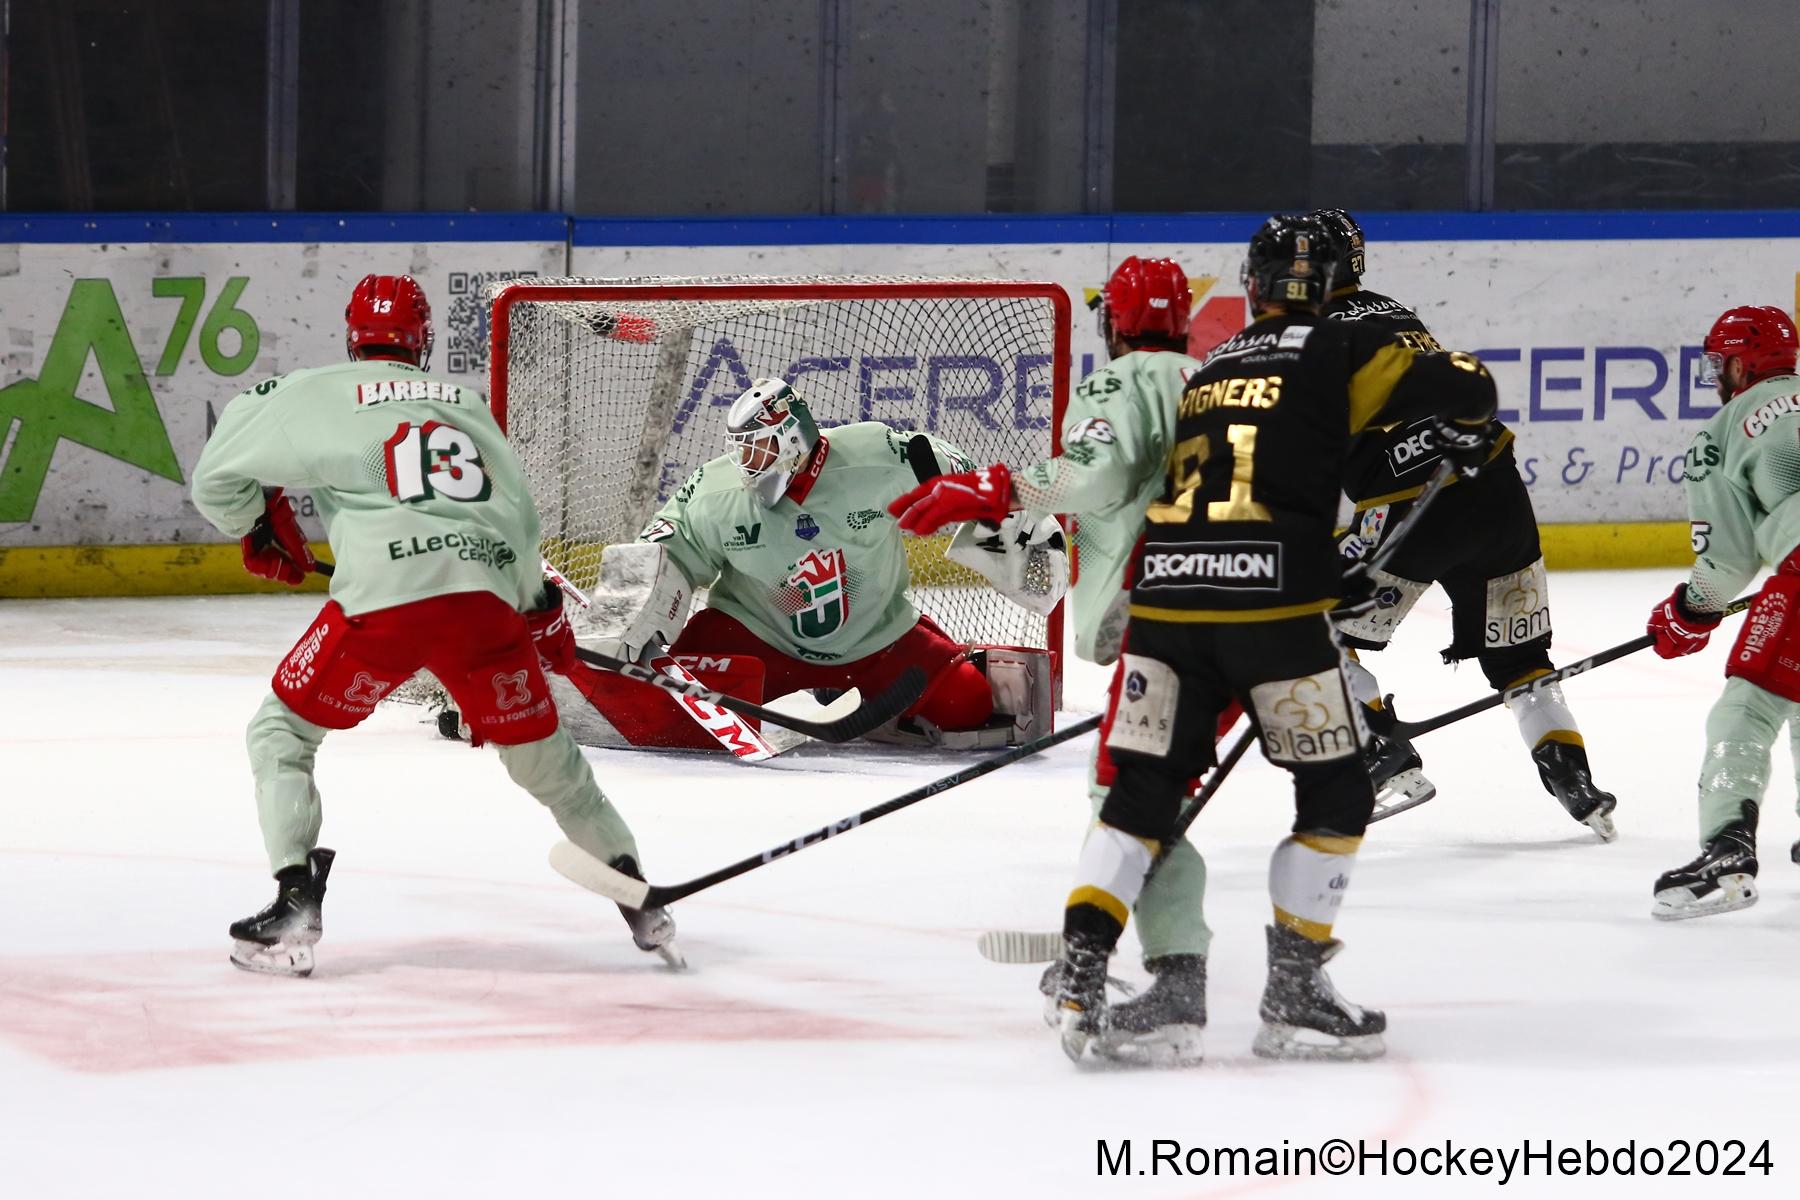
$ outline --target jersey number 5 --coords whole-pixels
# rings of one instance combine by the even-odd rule
[[[436,497],[465,502],[486,500],[492,491],[474,439],[454,426],[434,420],[419,424],[402,422],[384,444],[386,479],[389,493],[403,502],[416,502]]]
[[[1232,450],[1233,468],[1227,500],[1209,502],[1206,507],[1206,519],[1216,521],[1270,521],[1273,517],[1267,507],[1251,497],[1258,427],[1250,424],[1230,424],[1227,429],[1227,438]],[[1146,518],[1155,523],[1185,523],[1192,518],[1194,493],[1202,483],[1201,467],[1211,454],[1211,443],[1208,434],[1181,441],[1170,456],[1171,501],[1150,504]]]

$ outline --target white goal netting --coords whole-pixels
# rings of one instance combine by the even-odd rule
[[[1053,284],[887,277],[790,278],[723,276],[702,278],[540,279],[502,283],[493,291],[492,403],[522,461],[543,520],[545,557],[583,589],[593,585],[604,545],[633,537],[694,468],[724,452],[725,409],[757,376],[785,377],[808,403],[822,430],[863,419],[931,433],[956,445],[979,464],[998,460],[1019,467],[1052,453],[1069,382],[1069,302]],[[974,642],[1058,647],[1061,613],[1047,621],[1012,604],[942,557],[943,538],[910,543],[914,602],[956,638]]]

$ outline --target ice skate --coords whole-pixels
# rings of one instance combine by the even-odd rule
[[[1409,741],[1399,736],[1375,733],[1364,751],[1364,763],[1377,798],[1370,820],[1379,820],[1422,805],[1435,797],[1437,788],[1422,774],[1422,760]]]
[[[229,961],[244,970],[302,977],[310,975],[314,966],[313,948],[322,934],[322,903],[335,852],[321,847],[309,852],[307,866],[286,868],[276,876],[280,888],[274,901],[256,915],[232,923],[228,932],[235,942]]]
[[[1759,866],[1755,856],[1756,804],[1745,801],[1743,808],[1746,815],[1730,823],[1710,840],[1696,859],[1659,877],[1655,884],[1652,916],[1661,920],[1679,920],[1738,910],[1755,904],[1758,898],[1755,882]]]
[[[682,970],[688,966],[685,956],[675,942],[676,926],[672,913],[667,907],[655,907],[643,909],[630,909],[620,905],[619,909],[631,932],[635,944],[641,950],[658,954],[671,969]],[[640,881],[644,878],[633,858],[627,854],[613,860],[609,865],[623,874]]]
[[[1057,977],[1055,1003],[1059,1015],[1057,1027],[1062,1048],[1071,1060],[1080,1062],[1091,1041],[1105,1033],[1108,1026],[1108,1007],[1105,992],[1109,947],[1093,937],[1077,934],[1070,937]]]
[[[1350,1004],[1337,993],[1323,967],[1342,947],[1340,940],[1315,941],[1284,927],[1268,926],[1269,973],[1260,1008],[1263,1024],[1253,1043],[1253,1053],[1264,1058],[1359,1060],[1377,1058],[1386,1051],[1382,1035],[1387,1025],[1384,1013]]]
[[[1044,1018],[1046,1025],[1054,1029],[1060,1027],[1061,1015],[1058,1000],[1058,991],[1064,966],[1062,934],[1041,935],[1047,938],[1054,938],[1058,949],[1056,959],[1047,966],[1041,975],[1038,986],[1041,994],[1044,998]],[[1131,984],[1119,978],[1107,975],[1106,984],[1128,998],[1137,991]]]
[[[1603,842],[1611,842],[1618,836],[1611,816],[1617,802],[1614,796],[1597,788],[1592,780],[1585,747],[1553,740],[1541,743],[1531,753],[1546,791],[1554,795],[1573,818],[1589,826]]]
[[[1156,978],[1142,994],[1110,1009],[1110,1025],[1095,1044],[1096,1053],[1119,1061],[1157,1067],[1197,1066],[1203,1059],[1202,1031],[1206,1023],[1206,959],[1201,955],[1175,954],[1147,960],[1145,966]]]

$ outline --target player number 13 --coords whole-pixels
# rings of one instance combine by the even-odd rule
[[[453,425],[436,421],[420,423],[402,422],[384,444],[386,481],[390,494],[404,502],[416,502],[436,497],[465,502],[486,500],[492,491],[474,439]]]
[[[1232,473],[1227,500],[1207,502],[1206,519],[1214,521],[1270,521],[1273,516],[1265,505],[1253,499],[1252,490],[1258,427],[1250,424],[1232,424],[1227,427],[1227,438],[1232,450]],[[1184,523],[1192,519],[1194,493],[1202,483],[1202,466],[1212,453],[1209,434],[1180,441],[1170,456],[1171,501],[1152,503],[1147,513],[1149,521],[1160,523]]]

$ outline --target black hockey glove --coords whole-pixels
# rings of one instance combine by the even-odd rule
[[[1429,419],[1429,428],[1433,444],[1447,461],[1451,462],[1461,476],[1473,477],[1485,466],[1504,428],[1496,420],[1485,419],[1477,423],[1469,423],[1437,414]]]

